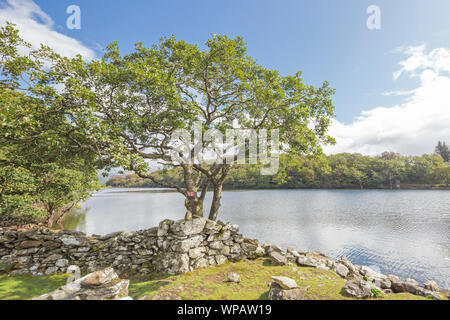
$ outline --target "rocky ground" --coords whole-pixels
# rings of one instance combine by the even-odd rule
[[[347,282],[334,271],[312,267],[298,266],[294,264],[278,265],[268,258],[260,258],[255,260],[245,260],[234,263],[230,262],[220,265],[200,269],[180,275],[174,275],[154,274],[143,277],[129,277],[125,274],[120,277],[129,279],[128,293],[118,293],[117,298],[123,298],[130,295],[133,299],[154,300],[180,299],[195,300],[211,299],[216,300],[238,300],[242,299],[255,300],[267,300],[275,281],[272,277],[286,277],[294,281],[300,295],[295,297],[305,300],[339,300],[358,299],[347,294],[344,289]],[[66,283],[67,275],[60,275],[33,277],[26,275],[14,276],[0,275],[0,299],[29,299],[48,294]],[[426,300],[430,298],[410,294],[411,293],[383,293],[377,299],[386,300]],[[272,292],[271,298],[275,299],[276,295]],[[375,297],[367,297],[367,299],[376,299]],[[116,284],[120,280],[115,280]]]

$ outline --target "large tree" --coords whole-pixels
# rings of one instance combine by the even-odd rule
[[[172,37],[163,39],[155,46],[146,49],[141,43],[136,44],[134,52],[122,55],[115,43],[109,45],[103,59],[86,62],[71,63],[66,76],[64,91],[66,107],[72,109],[71,121],[102,141],[114,141],[114,145],[103,151],[111,160],[111,165],[119,165],[164,187],[173,188],[186,196],[186,219],[203,215],[203,203],[209,187],[214,192],[208,218],[216,220],[219,211],[224,180],[233,164],[225,160],[207,164],[194,161],[191,157],[185,162],[173,161],[174,143],[172,135],[181,129],[193,130],[195,123],[201,123],[200,135],[211,129],[225,135],[228,129],[278,129],[280,147],[285,152],[295,154],[316,154],[321,152],[321,144],[334,142],[326,133],[334,110],[331,97],[334,92],[326,82],[318,88],[303,83],[300,71],[292,76],[281,76],[277,71],[264,68],[246,54],[246,45],[240,37],[234,39],[213,35],[203,49]],[[149,168],[149,162],[158,162],[164,166],[181,168],[184,184],[171,184],[157,179]],[[198,148],[209,148],[214,151],[213,142],[200,139],[198,143],[185,141],[188,155],[193,155]]]

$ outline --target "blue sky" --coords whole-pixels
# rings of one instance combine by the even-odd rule
[[[80,50],[91,49],[97,56],[101,56],[101,48],[110,42],[117,41],[124,52],[132,50],[135,42],[141,41],[149,47],[161,37],[173,35],[188,42],[203,45],[211,33],[243,36],[248,45],[248,53],[265,67],[279,70],[283,74],[292,74],[302,69],[305,82],[318,85],[326,79],[337,91],[334,99],[338,124],[333,131],[347,140],[365,128],[350,127],[356,124],[364,111],[406,107],[411,99],[423,99],[412,92],[423,87],[424,81],[421,75],[430,64],[421,59],[422,65],[414,67],[398,65],[417,53],[408,49],[422,47],[422,58],[434,60],[433,49],[450,49],[450,1],[446,0],[370,0],[282,0],[278,1],[256,0],[222,0],[156,1],[142,0],[116,1],[54,0],[0,0],[4,7],[16,7],[16,11],[4,11],[3,19],[27,17],[46,25],[49,30],[79,41]],[[335,151],[355,151],[365,153],[375,153],[400,147],[400,151],[413,154],[432,151],[437,138],[450,140],[450,132],[444,127],[438,135],[420,138],[420,147],[414,147],[415,143],[410,141],[407,148],[401,149],[408,131],[398,132],[384,139],[381,135],[372,142],[367,137],[343,144]],[[69,30],[66,26],[66,8],[73,3],[81,8],[81,30]],[[373,4],[381,8],[381,30],[370,30],[366,27],[367,7]],[[394,80],[393,73],[406,67],[402,75]],[[445,68],[433,69],[439,76],[449,71]],[[446,64],[447,54],[447,50],[438,58]],[[371,123],[369,127],[374,131],[377,124]],[[28,11],[19,12],[21,7],[27,7]],[[439,111],[448,109],[444,104]],[[53,22],[44,21],[46,16]],[[0,24],[3,17],[0,10]],[[369,146],[373,142],[377,147]]]

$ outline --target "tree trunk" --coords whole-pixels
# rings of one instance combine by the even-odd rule
[[[209,215],[209,220],[211,220],[215,221],[217,218],[219,210],[221,203],[221,199],[223,187],[223,186],[224,185],[221,183],[214,185],[214,189],[213,198]]]
[[[52,210],[49,218],[47,224],[48,228],[52,228],[54,222],[55,214],[56,214],[54,210]]]
[[[69,206],[65,208],[60,216],[57,220],[56,222],[58,226],[59,226],[62,231],[64,228],[62,223],[66,216],[73,208],[76,204],[77,203],[74,203]]]
[[[186,220],[192,220],[194,216],[201,217],[203,216],[203,201],[198,198],[193,176],[193,169],[192,165],[184,165],[183,167],[185,186],[186,184],[186,195],[185,206],[187,210],[185,217]]]
[[[185,220],[191,220],[195,217],[203,217],[203,199],[197,197],[197,196],[193,197],[189,197],[187,196],[185,200],[185,207],[186,209]]]

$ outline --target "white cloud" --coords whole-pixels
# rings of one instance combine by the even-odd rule
[[[418,77],[420,81],[419,87],[410,91],[401,91],[384,93],[384,95],[403,95],[407,96],[401,104],[388,107],[380,107],[365,111],[350,124],[346,125],[335,120],[330,129],[330,134],[337,139],[337,145],[325,148],[325,153],[354,152],[371,155],[381,153],[385,151],[393,151],[405,154],[418,155],[432,152],[438,140],[450,140],[450,49],[438,48],[427,53],[424,45],[418,47],[410,47],[398,49],[409,57],[399,63],[400,69],[394,72],[393,76],[395,80],[400,79],[401,76]]]
[[[58,32],[54,30],[54,23],[50,16],[43,12],[38,5],[31,0],[6,0],[6,2],[0,2],[0,25],[4,26],[7,21],[14,23],[19,30],[21,37],[35,48],[39,48],[40,44],[46,45],[52,48],[58,53],[71,58],[80,53],[86,59],[91,59],[95,57],[94,51],[84,45],[79,41]]]

